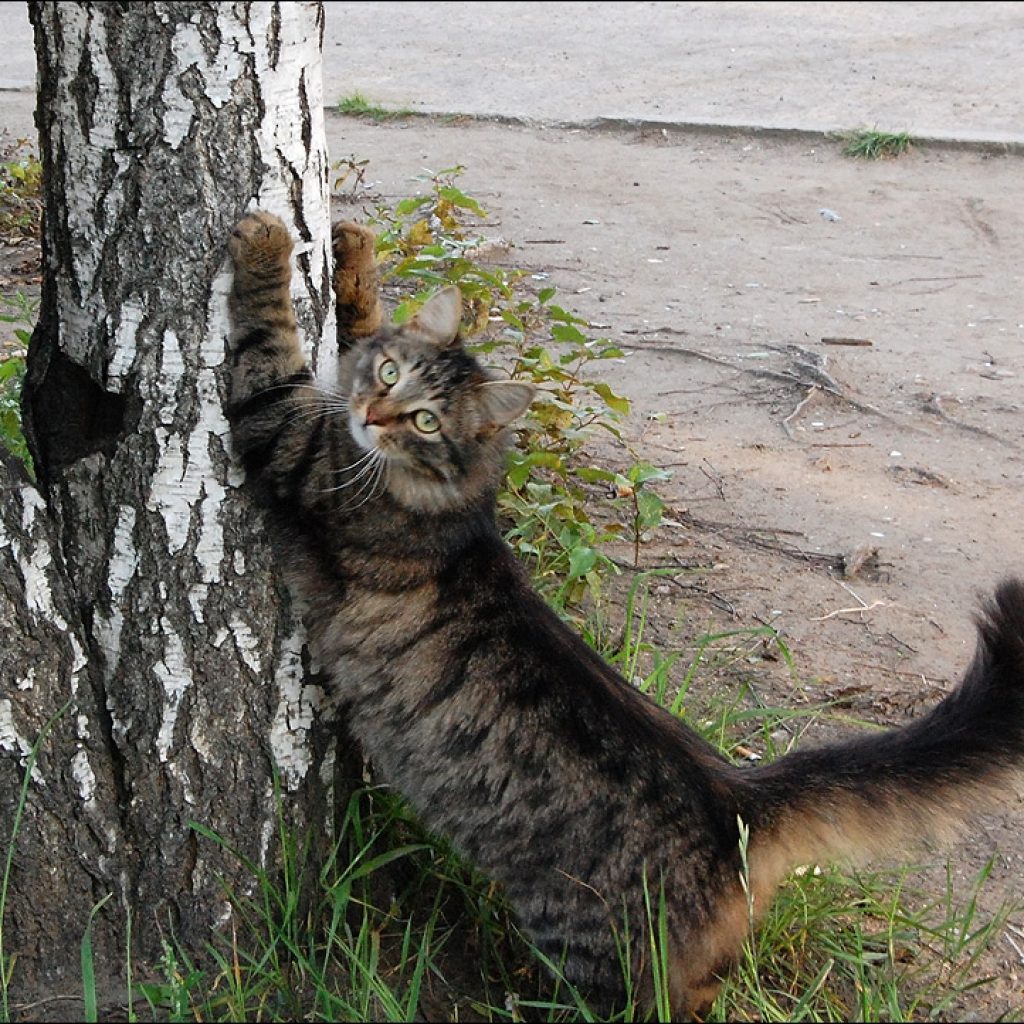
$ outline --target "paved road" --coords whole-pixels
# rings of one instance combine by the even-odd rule
[[[1024,143],[1024,2],[718,3],[642,2],[514,3],[330,2],[326,4],[325,97],[329,103],[358,91],[375,103],[421,111],[575,122],[604,118],[826,130],[866,126],[909,131],[921,137]],[[36,69],[25,3],[0,2],[0,88],[1,126],[27,107]]]

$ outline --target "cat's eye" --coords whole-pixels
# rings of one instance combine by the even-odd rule
[[[390,387],[397,383],[400,375],[398,365],[394,360],[386,359],[380,365],[378,369],[378,377],[381,382],[388,387]]]
[[[439,418],[433,413],[425,409],[421,409],[414,414],[413,421],[415,426],[421,433],[428,434],[437,432],[441,426]]]

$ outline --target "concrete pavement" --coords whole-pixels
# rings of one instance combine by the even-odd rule
[[[917,137],[1024,145],[1024,3],[993,2],[729,3],[511,3],[327,2],[324,54],[325,98],[329,104],[358,91],[375,104],[427,113],[453,113],[551,123],[643,120],[683,125],[716,125],[830,131],[866,126],[909,131]],[[24,2],[0,2],[0,37],[4,42],[0,68],[0,126],[22,126],[36,79],[32,35]]]

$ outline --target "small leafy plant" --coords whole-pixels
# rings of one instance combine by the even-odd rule
[[[488,245],[466,222],[485,219],[487,211],[456,183],[465,168],[458,165],[421,175],[422,191],[391,208],[377,207],[378,249],[385,285],[401,290],[395,318],[399,323],[413,314],[439,285],[457,283],[470,311],[464,329],[473,350],[505,363],[513,375],[536,384],[539,393],[510,457],[506,486],[499,496],[499,510],[507,525],[507,538],[533,566],[536,585],[561,609],[577,604],[587,592],[599,593],[602,578],[616,566],[602,548],[608,541],[627,533],[634,543],[634,557],[638,562],[640,542],[660,521],[663,506],[648,485],[668,474],[639,462],[621,475],[611,468],[589,465],[584,453],[587,443],[597,430],[621,441],[620,423],[631,407],[595,370],[598,363],[624,356],[607,338],[591,336],[588,322],[554,302],[556,290],[549,286],[539,287],[532,276],[485,261]],[[591,515],[591,504],[603,497],[602,516]]]
[[[17,237],[38,238],[42,207],[41,197],[42,165],[31,149],[28,140],[20,139],[0,159],[0,232]]]
[[[31,460],[22,429],[20,399],[26,368],[25,355],[31,334],[31,330],[36,318],[37,302],[19,291],[13,296],[5,296],[0,299],[10,312],[0,312],[0,325],[26,325],[12,327],[12,339],[0,338],[0,442],[32,471]]]
[[[367,167],[369,163],[369,159],[357,159],[355,155],[350,155],[349,157],[333,162],[330,169],[336,173],[333,185],[335,192],[339,191],[343,186],[347,186],[349,198],[354,198],[366,187],[365,176]]]

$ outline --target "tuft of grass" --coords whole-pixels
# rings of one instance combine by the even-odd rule
[[[97,914],[112,897],[113,893],[108,893],[91,908],[80,945],[80,962],[82,975],[83,991],[84,1020],[90,1024],[95,1024],[98,1020],[98,1005],[92,939],[92,931],[93,923]]]
[[[337,173],[332,186],[335,192],[339,192],[344,185],[347,189],[347,198],[351,200],[367,188],[365,177],[366,169],[369,164],[369,158],[357,159],[355,155],[332,162],[331,170]]]
[[[523,969],[530,949],[518,935],[493,885],[462,864],[444,843],[426,835],[398,797],[372,785],[352,795],[342,817],[335,853],[320,871],[315,899],[301,909],[296,881],[305,872],[304,843],[280,823],[274,872],[265,871],[228,847],[255,879],[254,896],[224,889],[235,911],[231,934],[214,939],[210,951],[217,968],[211,972],[180,971],[181,952],[169,948],[167,981],[141,989],[154,1014],[194,1020],[285,1019],[352,1021],[405,1021],[422,1018],[421,1006],[465,1007],[494,1020],[505,1016],[506,993],[517,990],[530,1000],[543,993],[530,989]],[[197,823],[191,825],[203,840],[225,845],[219,836]]]
[[[907,132],[885,132],[875,129],[860,129],[849,132],[842,136],[844,144],[843,151],[845,155],[857,158],[873,160],[887,158],[897,158],[905,154],[912,148],[913,140]]]
[[[991,861],[975,878],[967,895],[955,897],[951,881],[941,897],[930,897],[908,885],[912,870],[865,872],[849,875],[837,870],[816,868],[796,874],[783,888],[757,930],[749,936],[739,966],[729,975],[709,1020],[902,1021],[916,1019],[943,1019],[955,1011],[956,1001],[987,982],[973,977],[977,962],[1016,908],[1006,902],[990,917],[978,917],[976,901],[992,867]]]
[[[402,119],[412,116],[414,112],[409,108],[389,109],[372,103],[358,91],[348,96],[342,97],[337,104],[337,110],[342,115],[367,119],[380,123]]]

